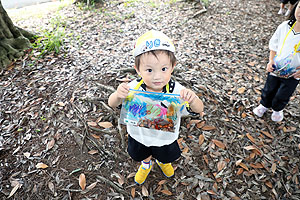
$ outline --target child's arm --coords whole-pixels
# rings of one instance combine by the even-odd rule
[[[204,106],[202,101],[199,98],[192,90],[188,89],[185,88],[180,91],[180,96],[183,100],[188,102],[190,107],[192,111],[200,114],[201,115],[203,111]]]
[[[116,92],[112,93],[109,97],[108,101],[108,105],[113,108],[115,108],[121,104],[123,100],[124,99],[126,98],[129,92],[129,88],[131,88],[126,84],[128,83],[123,83],[119,85]]]
[[[274,59],[274,58],[276,54],[276,52],[272,50],[270,50],[269,59],[269,61],[267,65],[267,71],[269,72],[273,72],[274,70],[273,65],[275,64]]]

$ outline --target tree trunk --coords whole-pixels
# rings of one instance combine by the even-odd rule
[[[22,33],[23,31],[24,35],[26,31],[18,28],[13,23],[4,9],[0,0],[0,70],[4,68],[8,65],[14,60],[19,58],[24,55],[24,50],[28,49],[31,45],[29,39],[25,37]],[[28,37],[32,37],[32,33],[31,35],[25,35]]]

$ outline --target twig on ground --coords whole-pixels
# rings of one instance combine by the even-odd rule
[[[115,92],[115,89],[112,87],[105,85],[104,85],[100,83],[96,83],[96,85],[103,89],[105,89],[112,92]]]
[[[125,146],[125,142],[123,133],[120,122],[120,119],[118,119],[118,126],[117,126],[119,131],[118,131],[120,135],[121,139],[121,146],[123,150]]]
[[[72,107],[76,109],[74,109],[75,111],[75,113],[80,120],[83,124],[84,126],[83,135],[82,144],[80,148],[81,150],[81,154],[83,151],[83,147],[85,143],[85,140],[87,136],[88,132],[88,128],[87,123],[84,118],[83,118],[78,114],[82,114],[82,111],[73,103],[71,103]]]
[[[111,181],[107,179],[106,178],[99,175],[97,175],[97,178],[113,187],[115,189],[120,193],[125,194],[123,195],[129,196],[129,194],[124,190]]]
[[[208,11],[206,10],[208,9],[204,8],[194,14],[192,18],[195,18],[204,13]]]

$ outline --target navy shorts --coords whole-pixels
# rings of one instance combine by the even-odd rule
[[[151,156],[159,161],[163,163],[170,163],[174,161],[180,157],[181,155],[181,151],[177,142],[177,140],[170,144],[159,147],[153,146],[148,147],[140,143],[134,139],[130,136],[128,136],[128,152],[132,159],[139,162]]]
[[[282,2],[280,3],[287,4],[290,2],[291,5],[293,5],[299,0],[279,0]]]

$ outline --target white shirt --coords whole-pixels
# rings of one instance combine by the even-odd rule
[[[296,33],[293,29],[289,34],[284,44],[284,40],[291,27],[288,24],[289,21],[285,21],[279,25],[271,38],[269,42],[269,49],[276,52],[278,59],[282,59],[286,57],[290,54],[294,52],[297,44],[299,43],[300,39],[300,33]],[[291,66],[295,67],[299,67],[300,65],[300,48],[298,48],[297,52],[294,56],[291,63]],[[271,75],[276,76],[274,73],[270,73]],[[281,48],[282,48],[281,54],[278,56],[280,52]],[[283,49],[282,47],[283,44]]]
[[[162,131],[154,129],[150,129],[142,127],[135,126],[127,124],[127,131],[130,136],[140,143],[146,146],[161,146],[170,144],[177,140],[179,133],[180,123],[180,119],[179,117],[179,121],[175,126],[175,130],[174,132],[170,132]],[[174,85],[173,94],[180,94],[180,91],[186,87],[182,86],[179,82],[175,82]],[[134,80],[127,85],[129,85],[131,89],[134,89],[138,83],[138,81]],[[187,115],[189,114],[186,108],[183,114],[183,115]],[[144,90],[141,86],[138,90]]]

